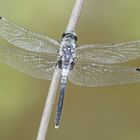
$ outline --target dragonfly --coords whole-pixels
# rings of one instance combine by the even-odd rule
[[[14,46],[0,46],[0,59],[1,63],[5,63],[18,70],[36,78],[47,80],[51,80],[53,74],[56,67],[60,70],[61,77],[60,84],[60,94],[58,102],[57,110],[56,114],[55,123],[56,128],[58,128],[60,122],[65,92],[66,84],[68,80],[75,84],[80,86],[91,87],[106,86],[122,84],[126,84],[140,82],[140,68],[136,67],[131,67],[119,65],[117,64],[128,62],[128,61],[140,58],[140,41],[133,41],[124,43],[114,44],[103,44],[77,45],[77,37],[75,32],[69,31],[65,32],[62,36],[61,41],[57,41],[51,38],[45,36],[38,33],[27,30],[4,18],[0,16],[0,37],[8,42]]]

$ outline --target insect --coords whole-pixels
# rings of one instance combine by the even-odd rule
[[[0,46],[0,61],[9,65],[14,68],[31,76],[38,78],[47,80],[51,80],[54,70],[57,66],[61,72],[61,79],[60,94],[59,98],[57,111],[56,115],[55,124],[56,128],[59,126],[61,115],[64,97],[66,85],[68,79],[73,83],[77,85],[89,87],[106,86],[120,84],[140,82],[140,68],[134,67],[128,67],[116,65],[117,64],[126,62],[140,57],[140,41],[135,41],[117,44],[106,45],[104,44],[95,44],[78,46],[76,45],[77,37],[75,33],[70,31],[64,33],[60,42],[56,41],[53,39],[37,33],[29,31],[23,28],[18,26],[7,19],[0,17],[0,37],[4,39],[16,47]]]

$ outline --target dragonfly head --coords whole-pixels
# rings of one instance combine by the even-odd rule
[[[72,31],[65,31],[67,32],[63,33],[62,38],[68,38],[72,39],[76,41],[78,40],[76,33]]]

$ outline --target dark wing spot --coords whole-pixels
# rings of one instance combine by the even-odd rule
[[[136,68],[137,71],[140,71],[140,68]]]
[[[3,18],[1,17],[0,17],[1,20]]]

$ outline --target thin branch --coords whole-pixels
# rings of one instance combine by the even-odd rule
[[[38,133],[37,140],[45,140],[45,136],[47,132],[50,118],[52,110],[52,109],[56,95],[57,91],[60,81],[60,71],[57,67],[54,72],[52,80],[50,86],[47,99],[45,105],[42,117],[40,124],[39,130]]]
[[[74,5],[73,10],[70,17],[69,22],[67,26],[66,31],[74,31],[75,30],[76,24],[79,18],[82,8],[84,4],[84,1],[86,0],[76,0],[76,1]]]
[[[53,76],[49,90],[48,96],[46,101],[42,117],[40,124],[38,133],[37,138],[37,140],[45,140],[45,138],[48,128],[50,118],[52,110],[52,109],[57,91],[60,80],[60,70],[57,68],[56,68]],[[71,16],[69,20],[68,27],[67,25],[66,31],[74,31],[75,29],[76,24],[78,20],[80,14],[84,1],[85,0],[76,0]]]

